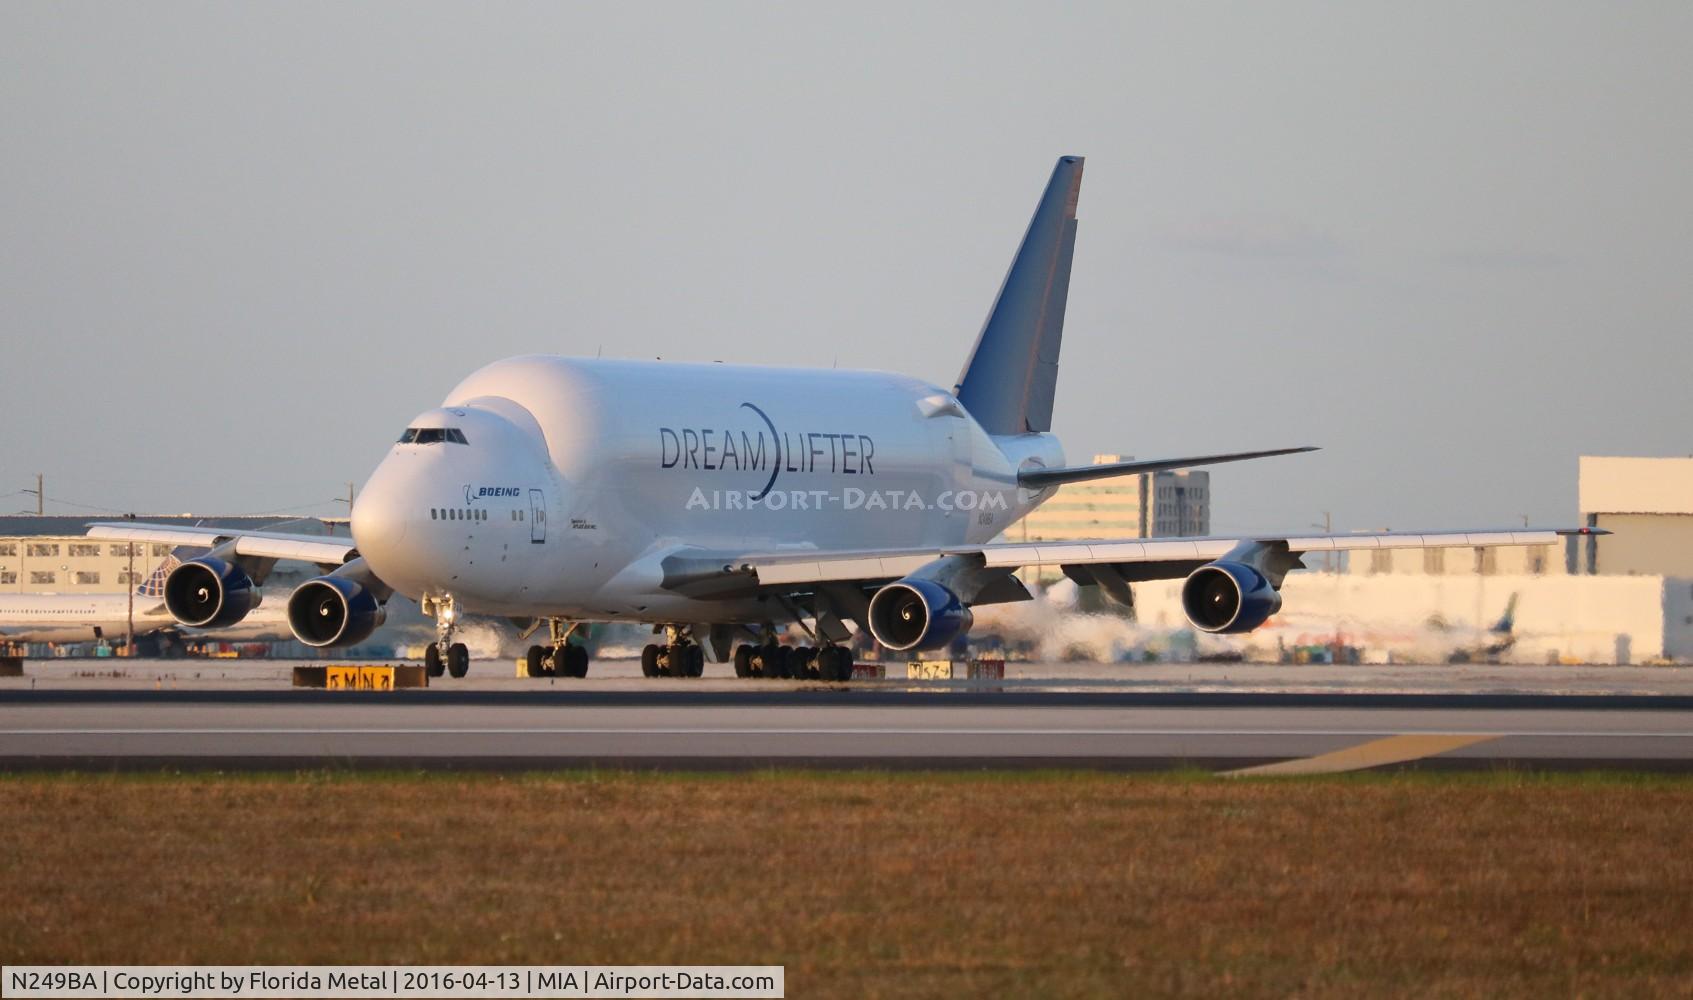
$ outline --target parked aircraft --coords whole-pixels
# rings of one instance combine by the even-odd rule
[[[1281,608],[1280,584],[1307,552],[1404,547],[1546,544],[1562,531],[1534,530],[1103,540],[1065,543],[1006,543],[994,539],[1069,482],[1300,452],[1295,448],[1083,466],[1069,465],[1051,428],[1083,159],[1060,157],[956,385],[947,388],[895,373],[529,356],[499,360],[466,377],[442,402],[412,419],[361,490],[351,517],[352,540],[122,522],[92,526],[91,537],[209,546],[212,551],[177,568],[165,583],[165,604],[179,622],[206,629],[233,626],[252,612],[258,587],[277,559],[306,559],[324,572],[296,587],[286,602],[286,616],[298,640],[317,647],[358,643],[384,620],[384,602],[395,592],[416,598],[437,627],[425,658],[431,673],[465,674],[469,654],[453,633],[469,611],[545,622],[549,641],[528,649],[531,672],[584,676],[588,654],[568,638],[585,622],[642,622],[664,634],[642,654],[647,674],[700,675],[706,647],[742,675],[848,677],[850,624],[897,653],[944,648],[970,629],[974,606],[1028,599],[1014,569],[1048,564],[1125,602],[1135,581],[1184,578],[1183,605],[1195,628],[1214,633],[1249,632]],[[795,621],[815,639],[797,650],[779,645],[776,631]]]
[[[1517,639],[1515,631],[1515,613],[1519,595],[1511,593],[1501,618],[1485,631],[1478,631],[1470,639],[1447,654],[1447,662],[1458,664],[1475,662],[1496,663],[1515,646]]]

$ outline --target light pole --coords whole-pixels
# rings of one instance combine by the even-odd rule
[[[126,546],[128,559],[127,590],[128,596],[127,627],[125,651],[125,657],[134,658],[134,597],[136,586],[134,567],[135,543],[130,541]]]
[[[43,474],[37,473],[37,484],[34,490],[25,489],[19,492],[30,494],[34,494],[37,498],[37,505],[36,516],[44,516],[44,493],[43,482],[44,478]]]
[[[1332,535],[1332,511],[1323,511],[1324,520],[1322,524],[1310,523],[1308,527],[1321,528],[1326,535]],[[1333,562],[1334,555],[1333,550],[1329,549],[1325,553],[1324,561],[1325,565],[1325,572],[1331,573],[1334,571]]]
[[[336,502],[347,504],[348,510],[348,517],[349,535],[350,533],[350,522],[352,510],[356,499],[356,482],[348,482],[348,495],[344,498],[337,498]],[[328,524],[329,532],[333,536],[334,530],[333,524]]]

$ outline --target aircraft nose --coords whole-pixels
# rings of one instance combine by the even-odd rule
[[[409,504],[405,470],[397,467],[391,457],[380,464],[357,496],[351,516],[351,532],[360,553],[380,576],[384,562],[393,565],[402,549],[407,527]]]

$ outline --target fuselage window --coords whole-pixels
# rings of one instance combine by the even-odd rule
[[[437,519],[437,509],[431,508],[431,516],[432,520]]]

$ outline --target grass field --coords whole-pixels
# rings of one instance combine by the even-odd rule
[[[789,996],[1250,994],[1470,996],[1521,995],[1693,995],[1693,780],[1621,776],[1415,775],[1244,781],[1197,775],[772,773],[730,774],[0,776],[0,956],[15,963],[264,963],[785,964]]]

